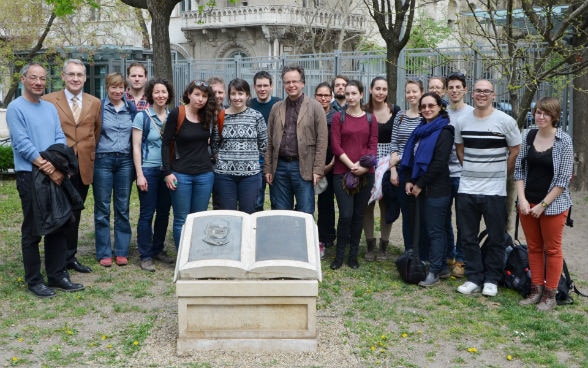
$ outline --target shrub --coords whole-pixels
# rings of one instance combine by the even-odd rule
[[[13,147],[5,145],[7,146],[0,146],[0,172],[5,172],[9,170],[7,169],[13,169],[14,167],[14,162],[12,148]]]

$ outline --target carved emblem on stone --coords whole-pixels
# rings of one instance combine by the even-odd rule
[[[228,237],[230,230],[228,222],[220,220],[216,222],[207,224],[205,231],[205,235],[203,239],[204,242],[213,246],[221,246],[226,245],[229,241]]]

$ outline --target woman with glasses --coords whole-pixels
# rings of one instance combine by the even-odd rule
[[[114,211],[114,252],[116,265],[123,266],[128,264],[129,248],[131,237],[131,227],[129,217],[129,207],[131,190],[134,173],[131,142],[132,123],[136,113],[134,103],[127,101],[124,96],[126,85],[124,77],[119,73],[111,73],[106,76],[107,97],[102,100],[102,123],[100,136],[96,148],[93,185],[94,205],[95,238],[96,256],[101,266],[110,267],[113,262],[112,257],[113,253],[110,234],[110,212],[112,199]]]
[[[520,220],[528,245],[528,254],[532,285],[529,295],[519,303],[525,305],[536,304],[539,311],[551,311],[556,305],[555,297],[563,266],[562,235],[568,212],[572,204],[568,187],[573,172],[574,158],[572,139],[558,126],[561,110],[559,101],[552,97],[544,97],[537,102],[534,113],[535,122],[539,129],[528,130],[524,133],[521,149],[516,161],[514,176],[517,191]]]
[[[434,93],[440,96],[442,100],[443,106],[445,109],[448,105],[447,101],[443,98],[445,96],[446,92],[446,77],[433,76],[428,79],[428,92],[430,93]]]
[[[331,137],[331,127],[333,115],[337,112],[332,106],[331,102],[333,98],[332,89],[330,84],[326,82],[322,82],[315,88],[315,99],[320,103],[324,110],[326,115],[328,131],[328,143],[326,156],[324,173],[328,184],[325,190],[317,196],[317,207],[318,211],[317,222],[319,237],[319,246],[322,258],[324,256],[325,248],[332,247],[336,238],[335,217],[335,205],[333,185],[333,170],[335,159],[332,152],[330,139]]]
[[[360,81],[350,80],[345,88],[345,93],[347,109],[334,115],[332,124],[331,143],[333,153],[336,158],[333,173],[334,190],[339,210],[339,216],[337,228],[337,237],[336,256],[330,267],[335,270],[342,266],[345,253],[349,244],[350,248],[347,265],[351,268],[356,270],[359,266],[357,258],[363,223],[363,215],[369,199],[374,179],[374,167],[377,153],[378,131],[375,120],[372,115],[362,110],[363,86]]]
[[[188,214],[207,210],[212,190],[214,178],[213,168],[209,152],[209,144],[217,106],[213,91],[208,84],[202,81],[191,81],[182,95],[182,102],[186,105],[181,105],[170,112],[165,126],[162,141],[162,167],[167,188],[171,191],[171,198],[174,217],[173,226],[173,233],[176,249],[179,248],[182,227]],[[180,121],[180,114],[185,117]]]
[[[390,181],[395,190],[396,198],[402,213],[402,229],[405,251],[412,249],[413,227],[409,214],[408,207],[408,197],[404,189],[405,182],[399,177],[398,166],[403,156],[406,143],[413,131],[421,123],[421,116],[419,112],[419,100],[424,92],[424,87],[422,81],[415,79],[409,79],[405,85],[405,98],[409,105],[409,109],[400,112],[395,116],[391,137],[390,174]]]
[[[446,262],[447,244],[447,236],[445,228],[445,224],[449,211],[449,206],[451,191],[448,163],[454,140],[454,127],[449,124],[449,117],[443,106],[441,97],[435,93],[426,93],[420,99],[419,107],[422,117],[420,125],[415,128],[406,144],[404,153],[400,165],[401,175],[406,179],[405,190],[407,195],[415,198],[420,197],[416,204],[421,207],[419,223],[424,223],[429,242],[429,270],[425,280],[420,282],[418,286],[427,287],[438,283],[441,275],[449,275],[449,270]],[[416,211],[410,211],[414,221]]]
[[[156,78],[149,81],[145,90],[145,94],[150,107],[138,114],[133,121],[132,143],[133,147],[133,158],[136,174],[136,183],[138,190],[140,205],[140,210],[137,228],[137,243],[141,261],[140,266],[143,270],[155,272],[154,259],[173,264],[174,260],[164,252],[164,245],[169,219],[169,215],[171,204],[170,193],[164,182],[164,176],[161,170],[162,160],[161,152],[163,128],[169,112],[166,106],[174,100],[174,92],[173,87],[166,79]],[[153,220],[156,213],[155,222]]]
[[[365,261],[372,261],[376,260],[381,261],[388,259],[387,250],[392,224],[386,222],[386,213],[387,209],[386,202],[382,198],[382,179],[386,171],[389,171],[389,159],[391,151],[391,137],[394,119],[400,109],[397,105],[387,102],[388,94],[388,84],[385,77],[376,77],[371,82],[369,90],[370,94],[365,110],[373,115],[378,124],[377,167],[375,174],[374,185],[371,190],[371,195],[364,216],[363,229],[366,237],[367,251],[365,255]],[[377,200],[380,213],[380,233],[379,252],[375,252],[376,244],[376,239],[374,233],[374,213]]]
[[[259,158],[265,151],[267,147],[267,126],[261,113],[245,105],[250,97],[250,86],[245,80],[237,78],[231,81],[228,86],[230,106],[225,110],[224,121],[221,132],[218,124],[214,126],[212,140],[212,152],[217,156],[216,161],[214,185],[216,195],[218,195],[219,209],[234,210],[239,210],[250,214],[255,212],[258,192],[262,182],[262,176]]]

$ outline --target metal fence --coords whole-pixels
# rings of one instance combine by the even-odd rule
[[[263,69],[273,75],[274,87],[274,95],[284,97],[284,91],[280,75],[282,67],[286,65],[299,64],[305,69],[306,81],[304,92],[310,95],[314,94],[314,89],[319,83],[332,80],[334,76],[340,74],[352,79],[358,79],[367,86],[375,76],[385,76],[387,63],[385,51],[358,52],[337,52],[332,53],[312,55],[288,55],[277,57],[242,57],[238,55],[229,59],[202,59],[175,62],[173,66],[173,79],[178,95],[191,80],[205,80],[213,76],[221,77],[227,82],[235,78],[241,78],[251,82],[255,73]],[[428,78],[432,76],[446,76],[455,72],[462,72],[466,77],[467,85],[471,88],[477,79],[488,79],[494,83],[496,92],[496,107],[512,114],[508,91],[508,82],[491,58],[496,56],[494,48],[476,52],[466,48],[446,48],[437,50],[425,49],[408,49],[401,52],[398,62],[397,104],[405,108],[404,86],[407,79],[416,78],[422,79],[426,89]],[[562,105],[562,117],[572,116],[572,96],[571,77],[563,77],[558,87],[548,83],[542,83],[539,87],[534,100],[544,96],[558,97]],[[126,65],[133,60],[110,60],[110,71],[125,72]],[[563,118],[562,126],[571,133],[573,128],[571,119]],[[146,63],[149,75],[153,75],[153,66],[151,61]],[[529,49],[529,57],[536,55],[538,50]],[[471,95],[467,94],[466,102],[471,104]]]

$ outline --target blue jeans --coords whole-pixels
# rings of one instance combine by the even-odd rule
[[[131,154],[113,153],[97,153],[95,158],[93,188],[94,202],[95,242],[97,259],[108,258],[112,257],[112,248],[110,234],[110,211],[111,199],[113,200],[114,214],[114,255],[128,257],[131,238],[131,227],[129,219],[129,206],[132,183],[134,176],[134,166]]]
[[[250,214],[255,212],[258,195],[261,184],[261,173],[247,176],[240,176],[214,173],[214,183],[215,191],[219,197],[219,209],[230,210],[238,210]]]
[[[459,213],[457,210],[457,194],[459,186],[460,177],[451,177],[450,179],[452,183],[452,191],[448,207],[448,215],[446,219],[447,243],[447,259],[454,259],[459,262],[464,262],[464,257],[460,237],[460,218]],[[456,224],[456,235],[455,237],[452,224],[452,206],[455,198]]]
[[[148,191],[137,190],[139,194],[140,208],[139,218],[137,226],[137,244],[141,260],[147,260],[152,258],[163,251],[165,238],[169,220],[169,214],[171,206],[171,199],[169,191],[164,181],[164,177],[163,173],[159,167],[143,167],[142,170],[148,186]],[[152,221],[155,214],[155,222]]]
[[[468,281],[481,285],[486,282],[497,284],[502,277],[504,269],[506,221],[507,214],[506,205],[506,196],[493,196],[465,194],[459,193],[457,201],[458,209],[461,220],[461,237],[465,259],[465,275]],[[478,238],[480,230],[480,221],[483,216],[488,233],[488,241],[483,257]]]
[[[192,175],[173,172],[178,182],[175,192],[170,190],[174,217],[173,226],[173,233],[176,250],[179,248],[182,228],[188,214],[207,210],[213,188],[214,176],[213,171],[200,174]]]
[[[261,175],[261,185],[258,193],[256,207],[255,211],[262,211],[264,210],[265,196],[267,181],[266,183],[265,175]]]
[[[299,165],[299,161],[291,161],[279,160],[277,166],[273,179],[273,183],[270,187],[270,192],[271,208],[274,210],[293,210],[294,208],[298,211],[314,214],[315,206],[314,186],[312,180],[307,181],[302,178],[300,174]],[[296,200],[296,207],[294,207],[294,197]]]
[[[405,186],[406,182],[401,180],[399,182],[399,186],[395,187],[397,196],[398,202],[400,206],[402,217],[402,231],[404,242],[405,251],[413,248],[413,234],[414,228],[411,214],[409,209],[408,196],[406,195]]]
[[[448,216],[451,195],[440,197],[425,197],[424,200],[423,212],[420,213],[424,219],[426,231],[429,241],[429,256],[430,266],[429,271],[437,275],[444,269],[448,269],[446,261],[447,255],[447,243],[446,220]]]

